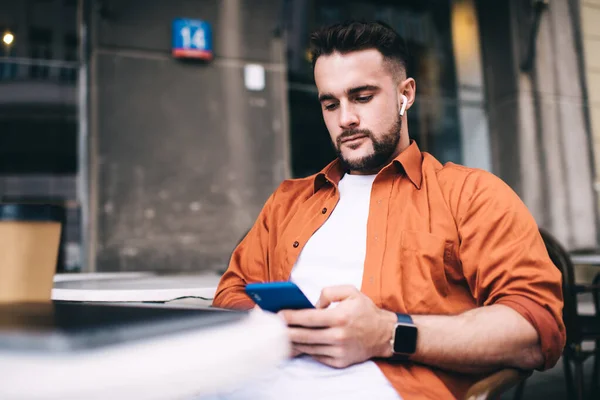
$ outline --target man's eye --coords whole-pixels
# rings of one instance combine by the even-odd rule
[[[373,97],[373,95],[368,95],[370,96],[361,96],[356,98],[356,101],[360,103],[366,103],[370,101]]]
[[[334,104],[328,104],[324,106],[325,109],[329,111],[332,111],[336,109],[337,108],[337,104],[333,103]]]

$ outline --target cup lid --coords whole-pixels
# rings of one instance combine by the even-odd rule
[[[0,204],[0,221],[40,221],[47,222],[51,221],[56,222],[62,222],[63,218],[63,212],[62,207],[56,205],[44,204],[23,204],[14,203],[10,204]]]

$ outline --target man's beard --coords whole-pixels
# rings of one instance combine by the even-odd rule
[[[336,140],[336,144],[335,149],[338,157],[344,169],[359,172],[377,172],[390,161],[397,148],[400,139],[400,135],[402,120],[399,114],[396,121],[389,131],[377,139],[369,129],[352,129],[343,131],[341,135]],[[343,139],[358,134],[365,135],[370,139],[373,145],[373,153],[360,159],[350,160],[344,158],[341,149]]]

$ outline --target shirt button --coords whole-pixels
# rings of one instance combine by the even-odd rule
[[[299,246],[299,242],[297,241],[296,240],[293,244],[293,247],[296,248]]]
[[[377,201],[378,204],[381,204],[382,202],[381,198],[380,200]]]
[[[322,214],[326,214],[327,212],[327,208],[323,208],[322,210]]]

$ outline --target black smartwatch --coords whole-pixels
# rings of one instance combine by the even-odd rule
[[[393,353],[392,360],[406,360],[416,352],[418,330],[410,316],[406,314],[397,314],[397,322],[392,335],[391,344]]]

